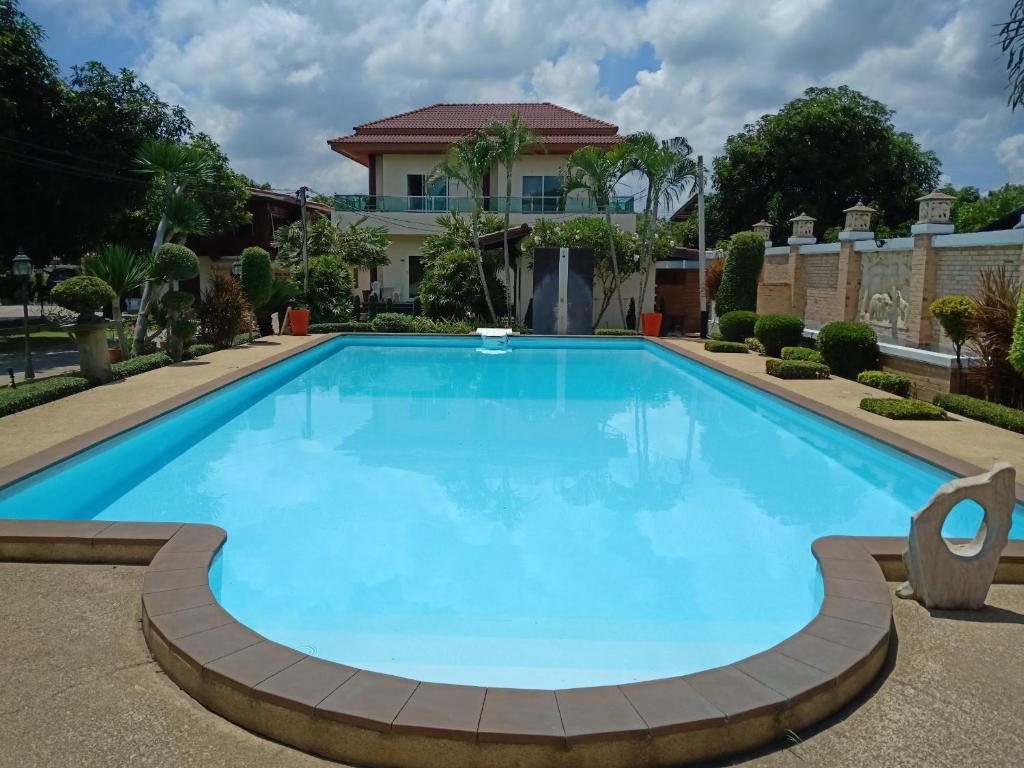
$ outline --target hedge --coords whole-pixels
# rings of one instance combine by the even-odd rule
[[[751,352],[755,352],[761,354],[765,354],[765,346],[754,336],[744,339],[744,343]]]
[[[825,379],[829,378],[830,371],[827,365],[809,361],[773,359],[766,360],[766,373],[784,379]]]
[[[802,340],[803,336],[804,324],[802,319],[795,315],[777,314],[760,315],[755,325],[754,334],[765,347],[765,353],[773,357],[777,357],[783,347],[798,346]]]
[[[8,387],[0,389],[0,416],[5,416],[91,388],[92,384],[85,378],[74,376],[59,376],[30,383],[23,383],[14,388]]]
[[[169,365],[173,362],[164,351],[132,358],[112,365],[113,379],[122,379]]]
[[[628,329],[610,328],[599,328],[594,331],[594,335],[601,336],[635,336],[639,335],[637,331]]]
[[[750,351],[744,343],[729,341],[711,340],[706,342],[704,346],[705,350],[715,353],[747,353]]]
[[[872,370],[860,372],[856,379],[858,383],[885,391],[903,397],[909,397],[912,386],[911,379],[901,374]]]
[[[386,312],[376,315],[370,324],[371,328],[374,332],[394,333],[411,333],[416,332],[416,324],[411,316],[398,313],[388,313]]]
[[[732,342],[740,342],[749,337],[754,336],[754,328],[759,316],[756,312],[744,310],[737,310],[720,315],[718,322],[720,331],[723,339]]]
[[[840,321],[827,324],[819,331],[817,343],[826,363],[839,376],[854,379],[863,371],[877,368],[879,356],[879,348],[875,331],[864,323],[848,321]]]
[[[940,407],[915,399],[875,398],[866,398],[860,401],[860,408],[874,414],[895,420],[946,420],[945,411]]]
[[[780,357],[784,360],[802,360],[824,364],[824,359],[820,353],[816,350],[811,348],[799,346],[788,346],[782,348]]]
[[[323,323],[311,324],[308,329],[309,333],[314,334],[318,334],[344,332],[367,332],[371,331],[371,324],[367,322],[348,321],[350,322],[332,323]]]
[[[757,285],[764,261],[765,242],[761,236],[753,232],[741,232],[732,237],[728,246],[728,254],[715,302],[720,315],[737,310],[755,310],[757,301]]]
[[[953,413],[1018,433],[1024,434],[1024,411],[999,404],[964,395],[944,394],[938,394],[933,399],[934,404]]]
[[[196,358],[211,353],[217,349],[215,345],[204,343],[198,343],[190,346],[186,349],[186,356],[189,358]]]

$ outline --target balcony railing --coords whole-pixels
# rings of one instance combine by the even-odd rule
[[[335,210],[340,211],[445,213],[449,211],[468,212],[472,210],[472,198],[463,196],[374,196],[360,195],[335,195]],[[587,198],[569,198],[564,200],[559,197],[540,196],[528,197],[514,197],[507,201],[503,195],[482,198],[483,209],[490,212],[504,213],[508,201],[510,213],[535,214],[589,214],[604,213],[604,207]],[[629,196],[617,196],[610,199],[611,213],[622,214],[634,213],[634,198]]]

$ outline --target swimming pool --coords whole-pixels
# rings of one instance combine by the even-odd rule
[[[508,354],[481,355],[477,339],[347,337],[328,342],[0,492],[0,516],[215,523],[230,534],[211,578],[220,601],[240,622],[285,645],[352,666],[429,681],[524,688],[554,688],[621,683],[683,674],[730,662],[768,648],[801,628],[819,609],[822,588],[809,543],[826,534],[906,535],[911,515],[950,475],[687,359],[640,341],[515,339]],[[947,535],[973,535],[977,516],[965,508],[947,522]],[[1011,536],[1024,536],[1019,512]]]

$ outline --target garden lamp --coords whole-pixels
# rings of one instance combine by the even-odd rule
[[[242,260],[240,255],[233,260],[231,267],[231,272],[234,277],[240,278],[242,273]]]
[[[25,348],[25,364],[24,377],[26,381],[34,380],[34,373],[31,355],[31,348],[28,319],[29,283],[33,268],[32,260],[25,254],[21,247],[12,262],[12,271],[22,284],[23,310],[23,328]]]

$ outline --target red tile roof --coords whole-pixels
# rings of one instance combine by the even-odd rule
[[[592,145],[606,147],[619,143],[621,139],[616,125],[547,102],[529,103],[438,104],[384,118],[357,126],[354,134],[328,141],[332,149],[363,164],[368,164],[368,155],[380,152],[437,153],[469,132],[480,129],[495,121],[504,121],[514,112],[519,112],[526,123],[543,141],[548,150],[570,151],[581,146]]]

